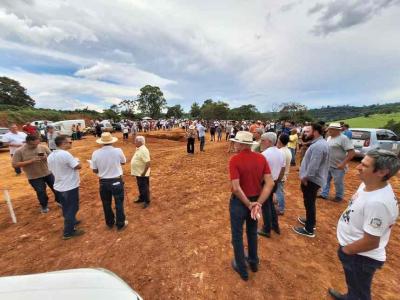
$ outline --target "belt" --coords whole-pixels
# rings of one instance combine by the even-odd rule
[[[121,180],[122,182],[122,176],[118,177],[112,178],[103,178],[99,179],[100,182],[104,182],[111,181]]]

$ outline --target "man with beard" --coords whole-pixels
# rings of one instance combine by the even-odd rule
[[[298,221],[305,227],[293,227],[293,230],[298,234],[309,237],[315,237],[314,229],[316,222],[316,208],[315,204],[318,190],[323,186],[327,179],[329,164],[329,146],[327,142],[323,137],[323,129],[321,125],[317,123],[313,123],[304,133],[307,137],[312,139],[312,142],[305,155],[300,167],[301,189],[303,193],[304,204],[306,212],[306,218],[302,217],[298,217]]]

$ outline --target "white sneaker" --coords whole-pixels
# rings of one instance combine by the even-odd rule
[[[45,207],[47,208],[42,208],[40,209],[41,213],[43,213],[44,214],[49,212],[49,208]]]

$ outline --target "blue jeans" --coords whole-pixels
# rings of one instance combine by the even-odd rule
[[[336,195],[337,196],[334,197],[342,199],[344,198],[344,182],[345,170],[341,170],[334,168],[330,167],[329,170],[328,175],[327,182],[323,188],[322,193],[321,191],[321,196],[325,198],[328,198],[330,189],[330,184],[333,177]]]
[[[102,201],[105,220],[107,226],[112,227],[115,223],[118,228],[122,228],[125,222],[124,205],[124,184],[121,178],[115,178],[113,179],[100,179],[100,196]],[[112,207],[112,199],[114,196],[116,215],[116,220]]]
[[[203,136],[204,137],[200,137],[200,151],[203,151],[204,149],[205,141],[205,137]]]
[[[295,165],[296,163],[296,149],[292,148],[288,148],[290,151],[292,155],[291,161],[291,165]]]
[[[62,192],[56,191],[61,202],[64,220],[64,236],[70,236],[73,234],[75,225],[77,221],[76,219],[76,215],[79,209],[79,187],[68,191]]]
[[[276,198],[278,202],[279,211],[283,213],[285,208],[284,188],[285,181],[278,181],[276,185],[276,193],[275,191]]]
[[[233,194],[230,199],[230,208],[229,206],[230,215],[232,242],[236,264],[240,273],[243,275],[247,275],[247,269],[245,259],[244,247],[243,242],[243,226],[246,221],[246,228],[248,247],[248,260],[250,264],[259,264],[259,259],[257,253],[257,220],[252,220],[250,210]],[[258,197],[250,197],[250,201],[256,201]]]
[[[371,299],[371,287],[372,281],[375,271],[383,266],[384,262],[375,260],[371,258],[359,255],[348,255],[343,252],[340,246],[338,250],[338,255],[343,267],[345,275],[348,291],[345,299],[352,300],[358,299],[367,300]]]
[[[46,185],[52,190],[55,196],[55,198],[56,202],[60,203],[60,200],[58,196],[53,187],[54,183],[54,178],[53,174],[52,174],[47,175],[47,176],[34,179],[29,179],[28,181],[30,184],[34,189],[37,195],[37,197],[42,208],[47,208],[48,202],[47,188]]]

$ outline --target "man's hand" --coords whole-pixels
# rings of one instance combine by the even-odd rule
[[[261,204],[257,202],[251,202],[250,206],[249,204],[249,208],[251,211],[251,218],[255,220],[259,219],[261,216],[260,212],[261,210]]]
[[[305,186],[309,185],[308,184],[308,180],[307,177],[305,177],[301,179],[301,183]]]
[[[29,159],[29,164],[30,164],[42,161],[44,159],[41,157],[37,156],[35,157],[30,160]]]
[[[342,170],[344,170],[346,166],[346,164],[344,163],[339,163],[341,164],[337,164],[337,169]]]

